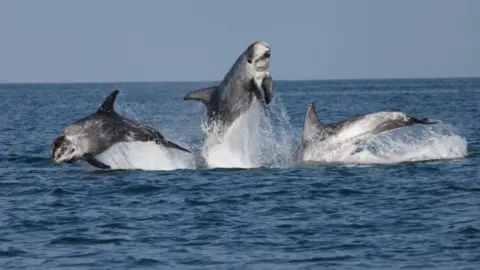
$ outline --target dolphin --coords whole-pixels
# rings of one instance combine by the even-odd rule
[[[120,90],[115,90],[106,98],[98,110],[94,113],[86,117],[75,121],[66,127],[57,137],[51,145],[50,150],[51,156],[54,164],[69,163],[79,160],[84,160],[93,166],[102,169],[107,169],[111,168],[94,157],[105,151],[115,144],[122,142],[136,141],[147,142],[152,141],[159,145],[190,153],[190,151],[170,141],[166,140],[162,134],[149,126],[141,124],[126,118],[117,113],[114,109],[114,103]]]
[[[326,124],[322,124],[317,117],[315,105],[312,102],[308,107],[304,117],[300,149],[297,153],[297,158],[302,159],[305,153],[314,149],[317,144],[330,138],[334,138],[341,142],[352,142],[356,144],[362,141],[373,137],[379,134],[392,130],[417,124],[428,125],[437,123],[432,122],[425,118],[421,119],[405,114],[407,113],[396,111],[383,111],[362,115],[336,123]]]
[[[200,89],[189,93],[184,96],[184,100],[195,100],[203,102],[207,109],[208,123],[217,122],[227,127],[233,122],[242,114],[248,110],[254,98],[261,102],[265,108],[270,103],[273,98],[273,80],[268,70],[270,62],[271,51],[269,45],[263,41],[258,41],[251,44],[237,59],[233,65],[218,85]],[[264,96],[262,96],[261,88],[264,92]]]

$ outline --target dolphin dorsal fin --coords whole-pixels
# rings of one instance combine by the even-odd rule
[[[114,104],[117,96],[119,92],[119,90],[115,90],[108,96],[97,111],[97,113],[109,113],[114,112]]]
[[[217,86],[211,86],[213,87],[204,88],[188,93],[190,94],[185,95],[184,100],[194,100],[201,101],[205,104],[211,101],[211,99],[214,93],[217,88]]]
[[[323,137],[327,135],[327,132],[325,128],[321,123],[318,118],[316,112],[315,106],[312,102],[312,104],[310,104],[306,112],[303,125],[302,138],[302,142],[307,142],[317,136]]]

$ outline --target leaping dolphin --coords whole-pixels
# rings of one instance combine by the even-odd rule
[[[214,86],[197,90],[186,95],[183,100],[196,100],[201,101],[207,106],[208,123],[219,122],[226,128],[243,113],[248,110],[254,98],[258,99],[265,107],[270,103],[273,97],[273,80],[268,70],[270,62],[271,51],[266,42],[259,41],[252,44],[241,54],[228,72],[218,86]],[[260,90],[261,87],[264,91],[264,98]]]
[[[359,116],[354,118],[331,124],[322,124],[319,120],[316,113],[315,105],[313,103],[309,105],[304,118],[300,150],[297,153],[297,159],[304,159],[304,154],[312,150],[321,142],[332,136],[337,136],[340,141],[347,141],[356,143],[362,140],[369,139],[378,134],[403,127],[419,124],[427,125],[437,123],[428,121],[428,119],[420,119],[398,111],[383,111]]]
[[[111,168],[94,157],[118,143],[132,141],[140,141],[145,142],[152,141],[160,145],[190,153],[190,151],[172,142],[165,139],[161,133],[149,126],[141,124],[126,118],[117,113],[114,109],[115,100],[120,90],[115,90],[108,96],[98,110],[94,113],[84,118],[75,121],[66,127],[64,131],[60,133],[51,145],[50,150],[52,159],[54,164],[65,163],[69,163],[79,160],[84,160],[95,167],[103,169]]]

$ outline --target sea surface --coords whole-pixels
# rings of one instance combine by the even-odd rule
[[[215,82],[181,83],[31,84],[0,84],[0,269],[480,269],[480,79],[465,79],[433,79],[314,81],[277,81],[274,100],[269,107],[267,121],[258,121],[252,111],[233,128],[226,142],[211,151],[202,166],[198,161],[202,155],[204,105],[194,101],[184,101],[183,96],[190,91],[215,84]],[[169,152],[152,144],[128,144],[104,154],[102,158],[116,169],[106,171],[96,170],[83,163],[53,165],[49,155],[50,144],[69,123],[95,112],[108,94],[116,89],[120,90],[115,107],[120,114],[155,127],[167,138],[193,151],[193,155]],[[436,125],[410,127],[387,133],[351,155],[319,155],[311,162],[296,162],[293,157],[300,140],[303,117],[309,103],[315,103],[320,121],[330,123],[377,111],[398,110],[417,117],[438,120]]]

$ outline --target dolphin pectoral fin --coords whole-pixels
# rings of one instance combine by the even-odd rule
[[[432,122],[425,118],[424,119],[420,119],[415,117],[408,117],[407,120],[397,121],[391,121],[377,127],[370,133],[375,134],[377,134],[396,129],[400,128],[414,125],[418,124],[429,125],[439,123],[437,122]]]
[[[167,147],[172,148],[189,153],[191,153],[190,151],[170,141],[163,139],[155,141],[158,144],[160,144]]]
[[[435,122],[429,121],[429,119],[428,118],[418,119],[420,118],[410,117],[409,122],[409,123],[414,124],[423,124],[427,125],[436,124],[439,122]]]
[[[191,153],[190,151],[172,142],[165,139],[163,135],[159,132],[150,127],[146,126],[146,128],[147,128],[154,134],[155,138],[153,141],[157,144],[160,145],[167,147],[176,149],[182,151],[186,152]],[[141,141],[152,141],[152,139],[149,137],[138,137],[137,139]]]
[[[91,165],[98,168],[103,169],[108,169],[112,168],[110,166],[103,163],[93,157],[93,155],[86,155],[85,157],[85,161]]]
[[[213,87],[204,88],[191,92],[188,94],[184,96],[184,100],[194,100],[201,101],[206,104],[206,103],[210,102],[213,95],[213,94],[217,88],[217,86],[213,86]]]
[[[273,97],[273,91],[274,85],[273,80],[270,74],[267,74],[267,76],[265,76],[262,82],[262,88],[264,91],[265,102],[267,105],[272,101]]]

